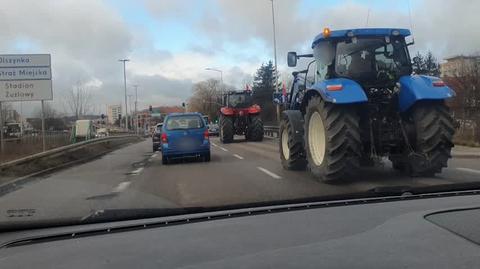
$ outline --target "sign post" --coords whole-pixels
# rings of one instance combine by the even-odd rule
[[[35,101],[41,101],[42,107],[42,140],[43,150],[46,150],[45,137],[44,106],[44,100],[53,100],[51,68],[51,58],[50,54],[10,54],[6,55],[0,55],[0,102]],[[1,142],[3,150],[3,121],[2,124],[2,133]]]
[[[0,100],[0,153],[2,153],[3,155],[4,149],[4,136],[3,123],[4,125],[3,118],[2,107],[2,103]]]
[[[41,111],[42,109],[41,115],[41,119],[42,137],[42,150],[44,151],[46,150],[45,133],[45,121],[44,104],[44,100],[41,100]]]

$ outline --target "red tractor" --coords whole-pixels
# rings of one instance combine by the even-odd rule
[[[261,110],[260,106],[256,104],[252,104],[252,97],[250,91],[246,91],[242,92],[231,92],[224,96],[224,103],[226,106],[222,107],[220,111],[220,140],[224,143],[231,143],[234,139],[234,135],[245,135],[246,141],[261,141],[263,138],[263,124],[260,115]]]

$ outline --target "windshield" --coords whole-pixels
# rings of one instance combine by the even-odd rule
[[[186,115],[184,116],[172,116],[168,117],[165,124],[166,128],[166,130],[177,130],[194,129],[203,128],[204,126],[203,120],[200,116],[190,115]]]
[[[338,75],[362,81],[373,81],[378,79],[382,73],[393,80],[397,79],[401,76],[410,74],[411,70],[405,42],[400,39],[395,39],[391,40],[387,43],[384,38],[353,38],[355,39],[342,41],[337,43],[336,52],[336,56],[335,71]]]
[[[33,228],[141,218],[149,211],[152,217],[175,214],[184,209],[201,211],[209,216],[213,211],[329,200],[340,200],[387,194],[374,191],[386,187],[405,189],[444,186],[453,191],[451,184],[480,182],[480,27],[478,1],[403,1],[340,0],[336,1],[287,0],[3,0],[0,13],[1,36],[0,49],[0,238],[4,229]]]

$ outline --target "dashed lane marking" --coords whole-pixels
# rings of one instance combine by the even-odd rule
[[[156,152],[155,154],[152,155],[151,158],[154,158],[158,156]]]
[[[241,160],[245,159],[243,157],[237,154],[234,154],[232,155]]]
[[[229,150],[223,147],[219,147],[220,149],[226,152]]]
[[[456,169],[461,171],[473,173],[480,174],[480,170],[473,169],[460,167],[457,167]]]
[[[117,185],[112,191],[112,193],[117,193],[122,192],[128,188],[128,186],[132,183],[128,181],[124,182],[122,182]]]
[[[258,167],[256,168],[268,175],[276,179],[281,179],[281,176],[278,175],[262,167]]]
[[[145,168],[141,167],[137,169],[132,171],[131,174],[136,175],[137,175],[142,172],[142,170]]]

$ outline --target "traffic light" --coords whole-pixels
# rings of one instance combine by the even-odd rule
[[[104,114],[101,114],[101,118],[102,120],[106,117],[105,116]]]
[[[185,107],[185,102],[182,102],[182,107]]]
[[[149,111],[152,112],[153,112],[153,109],[151,105],[149,107]]]

